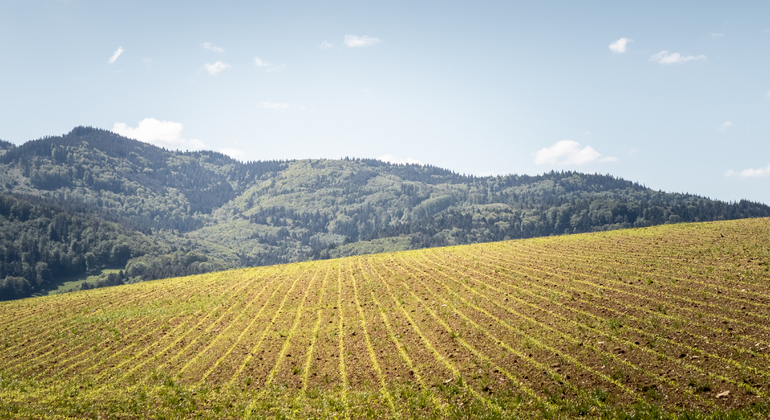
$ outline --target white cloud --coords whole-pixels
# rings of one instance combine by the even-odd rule
[[[242,151],[237,149],[229,148],[221,148],[220,147],[219,152],[228,156],[234,159],[238,159],[244,155],[245,153]]]
[[[254,62],[255,66],[260,67],[267,67],[272,66],[272,63],[261,59],[259,57],[255,57]]]
[[[216,52],[220,53],[224,53],[226,51],[222,48],[214,45],[209,42],[203,42],[205,43],[201,44],[202,48]]]
[[[344,45],[348,47],[364,47],[371,46],[382,42],[380,39],[375,37],[363,36],[349,35],[345,35],[343,42]]]
[[[719,131],[724,132],[728,130],[729,128],[733,126],[733,124],[729,121],[725,121],[724,123],[720,125],[719,130]]]
[[[762,177],[770,175],[770,164],[766,167],[757,169],[753,169],[749,168],[737,173],[732,170],[728,170],[725,176],[729,177],[733,176],[748,177]]]
[[[280,110],[282,111],[287,109],[291,106],[290,105],[286,103],[277,103],[267,102],[263,102],[258,105],[263,108],[270,109]]]
[[[568,165],[581,165],[592,162],[616,162],[619,160],[614,157],[601,157],[601,154],[588,145],[581,149],[579,143],[571,140],[563,140],[557,142],[552,146],[541,149],[536,153],[535,164]]]
[[[627,50],[627,45],[628,43],[633,41],[632,39],[628,38],[621,38],[609,44],[609,49],[614,52],[617,53],[625,53]]]
[[[147,57],[143,57],[142,60],[145,65],[149,67],[150,66],[152,65],[153,61],[152,59]]]
[[[126,124],[116,122],[112,128],[112,132],[123,136],[170,149],[183,149],[188,150],[203,149],[205,146],[201,140],[195,139],[186,139],[182,137],[183,124],[169,121],[162,121],[152,118],[146,118],[139,122],[137,127],[130,127]]]
[[[724,34],[720,33],[710,33],[711,37],[715,39],[718,38],[724,37]]]
[[[768,91],[766,95],[767,98],[770,98],[770,91]]]
[[[380,156],[376,160],[393,164],[409,164],[424,165],[421,161],[411,158],[402,159],[389,154],[384,155]]]
[[[331,43],[325,40],[320,44],[319,49],[330,49],[334,47],[334,44]]]
[[[663,64],[676,64],[694,60],[701,60],[706,59],[706,55],[700,55],[696,56],[688,55],[684,56],[678,53],[670,53],[664,50],[654,55],[650,58],[650,61],[654,61]]]
[[[113,64],[124,51],[125,50],[121,47],[118,47],[118,48],[109,59],[108,62],[109,64]]]
[[[266,68],[265,72],[270,72],[283,71],[287,65],[283,64],[279,65],[274,65],[270,62],[262,59],[258,57],[255,57],[254,62],[255,66],[261,68]]]
[[[203,66],[210,75],[215,75],[224,70],[231,67],[231,65],[222,62],[222,61],[218,61],[212,64],[208,63],[207,63]]]

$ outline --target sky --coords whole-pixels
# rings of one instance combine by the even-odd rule
[[[171,149],[220,151],[243,161],[284,159],[362,157],[404,163],[428,164],[475,175],[533,174],[564,170],[609,174],[664,191],[690,193],[727,201],[746,199],[770,204],[770,1],[589,2],[553,1],[525,2],[330,1],[326,2],[0,0],[0,139],[18,143],[68,132],[75,126],[94,126]]]

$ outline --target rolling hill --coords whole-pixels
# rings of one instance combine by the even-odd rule
[[[770,412],[770,218],[679,225],[436,248],[235,270],[0,303],[0,417],[39,418],[55,417],[256,418],[274,417],[329,418],[522,418],[598,417],[617,418],[766,418]]]
[[[0,245],[0,299],[46,294],[67,279],[84,279],[107,268],[118,272],[82,287],[122,284],[233,268],[259,266],[382,252],[677,223],[770,216],[770,206],[745,201],[728,203],[688,194],[666,193],[607,175],[555,172],[535,176],[513,175],[490,177],[467,176],[431,166],[388,164],[374,159],[360,159],[241,162],[212,151],[183,152],[166,150],[95,128],[79,127],[64,135],[48,137],[18,145],[0,141],[0,223],[5,234]]]

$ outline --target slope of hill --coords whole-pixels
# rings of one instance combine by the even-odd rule
[[[42,199],[38,204],[95,216],[146,235],[160,246],[152,253],[127,242],[132,257],[121,267],[128,282],[199,272],[200,264],[188,270],[185,263],[196,264],[204,255],[209,269],[256,266],[367,253],[616,229],[669,223],[770,216],[769,206],[750,202],[726,203],[692,195],[656,192],[641,185],[613,177],[569,172],[552,172],[536,176],[514,175],[482,178],[462,175],[432,166],[394,165],[368,159],[316,160],[241,163],[217,152],[173,152],[98,129],[78,127],[68,134],[31,141],[19,146],[0,142],[0,194],[12,194],[14,199]],[[0,276],[24,277],[36,293],[43,291],[37,285],[37,253],[30,253],[26,266]],[[79,253],[94,253],[106,244],[88,243]],[[52,269],[50,273],[53,284],[65,274]],[[5,248],[19,247],[5,242]]]
[[[55,289],[61,279],[84,278],[106,267],[114,268],[120,271],[95,282],[81,284],[81,288],[110,286],[150,279],[217,271],[237,267],[237,264],[209,258],[200,253],[173,246],[157,240],[140,224],[74,203],[60,202],[40,197],[0,195],[0,300],[21,298]],[[130,260],[130,270],[123,270]]]
[[[659,418],[673,414],[695,418],[766,418],[770,413],[770,249],[770,218],[724,222],[688,224],[411,251],[238,270],[0,303],[0,417],[41,418],[55,416],[89,417],[228,418],[299,417],[491,418],[556,417]]]

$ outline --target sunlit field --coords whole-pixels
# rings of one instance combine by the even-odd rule
[[[381,254],[223,272],[0,303],[0,417],[43,418],[69,417],[244,418],[278,417],[413,418],[623,417],[652,418],[681,415],[768,418],[770,377],[770,218],[668,226]]]

